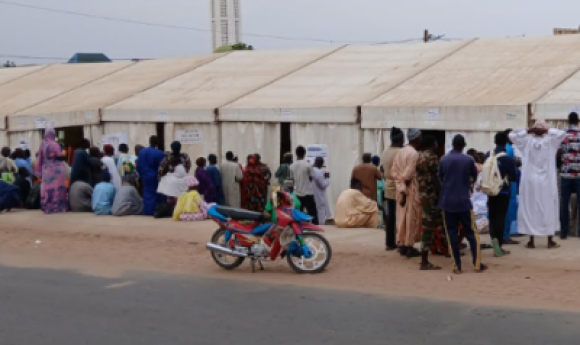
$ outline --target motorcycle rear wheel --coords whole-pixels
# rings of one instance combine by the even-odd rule
[[[329,243],[325,237],[317,233],[307,232],[303,234],[304,243],[309,247],[312,252],[312,257],[308,259],[303,257],[298,258],[290,254],[287,255],[287,262],[296,273],[303,274],[307,273],[310,274],[315,274],[324,271],[331,261],[332,255],[332,249]]]
[[[241,257],[235,257],[233,256],[211,251],[212,258],[216,264],[226,270],[232,270],[240,266],[244,262],[245,258]],[[223,246],[227,246],[225,239],[226,229],[220,227],[212,236],[211,241],[212,243]]]

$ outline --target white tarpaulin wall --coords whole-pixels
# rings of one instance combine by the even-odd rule
[[[8,133],[6,131],[2,130],[0,130],[0,147],[3,147],[8,146]]]
[[[83,126],[83,132],[84,138],[89,140],[91,142],[91,146],[101,147],[100,146],[100,141],[103,134],[103,125],[87,125]]]
[[[314,123],[305,124],[295,123],[291,125],[291,135],[292,151],[294,152],[297,146],[301,145],[305,147],[314,144],[326,144],[328,155],[327,159],[328,165],[327,169],[331,175],[331,184],[327,191],[328,200],[331,211],[333,214],[338,197],[342,191],[350,187],[350,181],[353,168],[359,163],[360,151],[360,142],[361,136],[358,124],[312,124]]]
[[[473,148],[481,152],[485,152],[489,151],[495,147],[494,141],[494,137],[497,132],[484,132],[462,131],[445,131],[445,152],[449,152],[452,148],[452,140],[457,134],[461,134],[465,137],[466,145],[465,151],[471,148]]]
[[[221,122],[221,136],[222,140],[221,147],[221,159],[224,160],[226,151],[231,151],[238,156],[239,161],[244,167],[246,164],[248,154],[260,153],[263,163],[268,165],[274,174],[280,163],[280,123],[240,122]],[[275,178],[270,181],[274,182]]]
[[[166,151],[170,151],[170,146],[173,141],[178,140],[182,145],[181,152],[188,154],[192,162],[192,170],[195,170],[195,160],[199,157],[206,157],[211,153],[216,154],[219,158],[219,125],[215,123],[168,123],[165,126],[165,147]]]
[[[108,122],[103,124],[103,135],[126,134],[129,141],[128,144],[131,152],[135,152],[133,150],[135,145],[139,144],[145,147],[149,147],[149,138],[153,135],[157,135],[156,123],[142,123],[120,122]],[[117,146],[114,150],[118,150]],[[98,144],[100,145],[100,138]]]
[[[20,143],[24,142],[30,151],[33,159],[40,147],[42,141],[43,131],[24,131],[22,132],[10,132],[8,136],[9,136],[9,145],[12,150],[22,147]]]

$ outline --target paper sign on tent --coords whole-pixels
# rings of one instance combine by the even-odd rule
[[[314,164],[315,159],[318,157],[322,157],[324,160],[324,166],[328,167],[328,154],[327,145],[325,144],[315,144],[307,146],[306,151],[306,156],[305,158],[308,163],[313,164]]]

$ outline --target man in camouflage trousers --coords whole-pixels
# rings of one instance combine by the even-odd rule
[[[438,145],[434,137],[430,136],[423,137],[423,151],[419,153],[419,157],[417,161],[416,173],[419,189],[419,194],[423,211],[422,218],[421,253],[422,261],[421,259],[420,270],[440,270],[440,267],[430,263],[428,259],[429,251],[434,241],[436,230],[443,227],[442,213],[438,206],[441,185],[438,177],[439,165],[439,159],[437,153]]]

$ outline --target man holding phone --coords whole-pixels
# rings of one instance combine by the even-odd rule
[[[324,165],[324,158],[320,157],[316,157],[314,164],[314,174],[312,184],[313,184],[314,194],[317,210],[318,220],[320,225],[324,225],[327,219],[332,218],[326,192],[327,189],[330,184],[330,174],[322,169]]]

